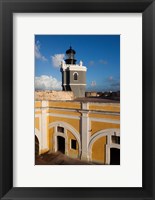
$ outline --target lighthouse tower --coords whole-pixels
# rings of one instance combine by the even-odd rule
[[[63,60],[61,64],[62,82],[62,90],[65,91],[73,91],[74,95],[77,97],[85,97],[86,85],[86,73],[87,69],[83,64],[81,60],[79,64],[76,64],[75,54],[76,54],[75,50],[70,47],[66,52],[66,58],[64,62]]]

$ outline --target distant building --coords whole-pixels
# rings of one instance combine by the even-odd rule
[[[102,93],[101,97],[105,99],[110,99],[120,101],[120,91],[114,92],[113,92],[109,91],[111,92],[106,92]]]
[[[85,95],[87,97],[98,97],[98,96],[97,92],[96,92],[90,91],[92,92],[86,92]]]
[[[86,73],[87,69],[83,64],[81,60],[79,64],[76,64],[75,54],[76,54],[75,50],[72,49],[72,47],[66,51],[66,57],[67,57],[65,61],[62,61],[61,65],[62,81],[62,90],[65,91],[73,91],[75,97],[83,97],[85,96],[86,86]]]

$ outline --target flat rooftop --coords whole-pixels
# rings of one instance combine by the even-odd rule
[[[73,100],[71,101],[82,102],[94,102],[98,103],[96,102],[103,103],[120,103],[120,101],[119,100],[107,99],[99,98],[95,97],[97,98],[93,97],[83,97],[81,98],[76,98]]]

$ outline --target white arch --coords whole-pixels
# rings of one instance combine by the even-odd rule
[[[41,135],[40,131],[36,128],[35,129],[35,134],[37,137],[39,141],[39,144],[41,144]]]
[[[39,143],[39,155],[41,152],[41,135],[40,131],[36,128],[35,129],[35,135],[37,136]],[[34,144],[35,144],[35,143],[34,142]]]
[[[56,129],[57,126],[61,126],[68,130],[74,135],[78,142],[79,146],[79,155],[81,151],[81,148],[80,135],[76,129],[69,124],[65,122],[59,121],[56,122],[50,123],[48,127],[49,129],[55,127]],[[60,133],[58,133],[57,136],[59,135],[62,136],[62,134]]]
[[[78,72],[74,72],[73,75],[75,81],[79,80],[78,79],[78,74],[79,76]]]
[[[101,130],[97,132],[90,137],[90,140],[88,148],[89,156],[90,160],[92,157],[92,147],[95,141],[96,141],[100,138],[104,136],[107,136],[106,153],[106,163],[109,164],[110,160],[110,148],[120,148],[120,145],[116,144],[112,144],[111,141],[111,136],[113,135],[120,136],[120,129],[104,129],[106,130]]]
[[[74,72],[73,75],[74,77],[74,74],[80,75],[77,73],[79,72]]]
[[[89,148],[90,149],[95,141],[101,137],[106,136],[110,135],[109,136],[113,135],[120,136],[120,129],[104,129],[106,130],[101,130],[97,132],[90,137]]]

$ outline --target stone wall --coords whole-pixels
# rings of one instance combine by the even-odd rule
[[[35,100],[72,100],[74,99],[74,95],[73,92],[69,91],[35,91]]]

